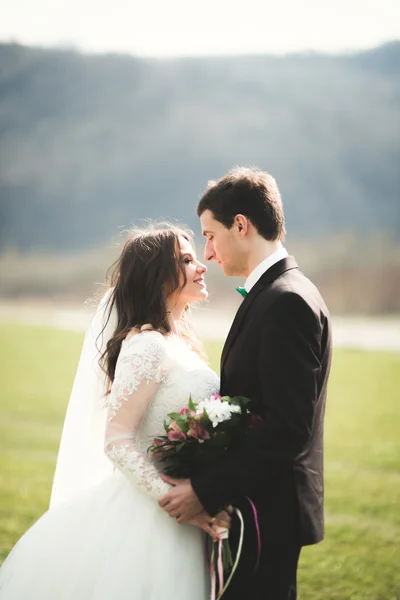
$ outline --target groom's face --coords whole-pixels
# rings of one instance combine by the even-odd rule
[[[234,224],[230,230],[223,224],[215,219],[211,210],[205,210],[200,217],[202,233],[206,240],[204,252],[204,258],[208,261],[215,260],[223,270],[225,275],[230,276],[242,275],[245,267],[245,259],[241,242],[236,230],[236,226]]]

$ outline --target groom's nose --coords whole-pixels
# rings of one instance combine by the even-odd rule
[[[208,261],[212,260],[214,256],[214,252],[211,245],[209,241],[207,241],[205,245],[204,252],[204,257],[206,261]]]

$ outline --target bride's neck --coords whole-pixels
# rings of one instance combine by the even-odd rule
[[[173,305],[175,306],[167,306],[168,318],[169,323],[172,333],[176,335],[181,335],[181,323],[182,317],[186,306]]]

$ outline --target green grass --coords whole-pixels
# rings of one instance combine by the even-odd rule
[[[322,544],[303,549],[299,571],[300,600],[400,600],[400,354],[337,350],[334,355],[326,422],[326,539]],[[0,324],[0,558],[4,558],[17,539],[47,508],[62,424],[83,335],[49,329]],[[207,346],[212,366],[217,369],[221,344],[211,343]]]

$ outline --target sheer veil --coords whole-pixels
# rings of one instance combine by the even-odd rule
[[[98,483],[114,470],[112,464],[107,458],[103,451],[106,420],[106,411],[104,407],[105,375],[98,363],[100,355],[115,329],[116,321],[115,308],[112,313],[106,327],[102,333],[108,314],[107,308],[111,290],[108,290],[101,300],[96,312],[86,333],[64,423],[51,495],[50,509],[68,500],[78,493]]]

